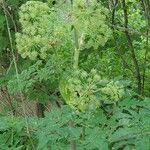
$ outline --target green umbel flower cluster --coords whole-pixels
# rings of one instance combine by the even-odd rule
[[[74,73],[73,71],[65,75],[63,79],[60,82],[60,86],[59,88],[62,96],[68,105],[77,110],[79,110],[83,112],[88,111],[94,111],[102,105],[100,104],[107,102],[108,98],[111,103],[114,103],[121,99],[124,95],[124,89],[123,85],[121,85],[119,81],[110,81],[101,78],[96,69],[92,69],[89,74],[83,70],[76,70]]]
[[[92,69],[90,73],[88,73],[85,71],[81,70],[77,70],[73,73],[65,76],[65,80],[61,80],[60,83],[60,91],[67,104],[74,108],[74,109],[79,110],[83,112],[88,111],[93,111],[101,105],[100,100],[96,92],[98,89],[97,83],[101,80],[101,79],[96,70],[94,69]]]
[[[104,46],[107,41],[110,37],[111,33],[111,31],[106,22],[106,18],[108,14],[108,10],[95,0],[89,0],[88,2],[85,0],[79,1],[81,0],[76,0],[78,1],[74,1],[73,6],[72,13],[71,11],[72,17],[72,23],[78,30],[81,35],[79,36],[84,36],[83,48],[95,47],[93,48],[96,49],[100,46]]]
[[[45,59],[57,45],[57,49],[68,48],[69,50],[74,49],[74,44],[73,27],[78,31],[78,38],[81,50],[83,48],[95,47],[95,50],[99,46],[103,46],[109,38],[111,33],[109,28],[106,23],[106,17],[108,13],[107,9],[102,6],[98,3],[94,1],[87,4],[85,0],[84,3],[80,1],[74,1],[73,5],[65,3],[62,3],[61,7],[51,6],[51,9],[47,3],[36,1],[29,1],[22,5],[20,9],[19,15],[20,19],[19,19],[22,28],[21,33],[16,33],[16,40],[18,52],[20,53],[23,58],[29,57],[30,59],[34,60],[38,57]]]
[[[124,95],[125,92],[124,89],[123,85],[118,82],[120,81],[112,81],[110,82],[106,85],[107,86],[101,89],[102,93],[106,94],[106,95],[110,96],[111,99],[115,101],[117,101],[121,99]]]
[[[55,42],[55,39],[51,38],[52,27],[52,23],[50,23],[50,19],[52,18],[50,11],[50,9],[46,3],[44,3],[36,1],[28,1],[27,3],[21,6],[19,14],[20,19],[19,20],[21,24],[22,30],[22,32],[20,33],[16,33],[16,40],[18,52],[20,53],[23,58],[29,57],[32,60],[36,59],[39,55],[40,57],[40,58],[44,59],[46,58],[48,53],[52,46],[51,45],[50,40],[54,42]]]

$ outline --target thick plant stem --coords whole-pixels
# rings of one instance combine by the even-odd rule
[[[80,52],[79,49],[75,49],[74,56],[74,68],[77,69],[78,69],[79,60],[79,56]]]
[[[77,29],[74,27],[74,41],[75,45],[74,54],[74,64],[73,65],[74,69],[78,69],[79,63],[80,48],[79,40],[78,33]],[[77,149],[76,146],[76,141],[74,140],[73,139],[70,143],[70,150],[76,150]],[[71,120],[70,126],[73,127],[74,126],[72,121]]]
[[[78,32],[76,28],[74,26],[74,40],[75,44],[74,57],[74,64],[73,66],[76,70],[78,68],[79,62],[80,48],[79,41]]]
[[[71,143],[70,147],[71,145],[70,150],[76,150],[76,141],[71,141]]]
[[[70,150],[76,150],[77,149],[76,146],[76,141],[75,140],[71,140],[70,145]],[[70,127],[74,127],[73,121],[70,122]]]
[[[36,105],[36,113],[39,118],[44,118],[44,112],[45,108],[44,104],[37,102]]]
[[[78,32],[76,28],[74,26],[74,44],[75,42],[74,56],[73,68],[76,69],[78,69],[79,63],[80,48],[78,47],[80,47],[79,44]],[[76,141],[74,140],[73,139],[70,143],[70,150],[76,150],[77,149],[76,145]],[[71,127],[75,126],[74,125],[73,121],[71,121],[70,124]],[[73,0],[71,0],[71,5],[73,5]]]

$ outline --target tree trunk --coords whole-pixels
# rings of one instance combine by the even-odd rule
[[[124,19],[125,33],[129,46],[129,47],[131,51],[131,55],[133,62],[133,63],[135,67],[135,71],[137,82],[138,90],[138,94],[141,95],[142,86],[141,77],[140,70],[137,58],[136,57],[134,47],[132,43],[132,41],[129,33],[128,26],[128,15],[127,8],[125,0],[121,1],[123,2]]]
[[[149,41],[150,27],[150,9],[149,0],[141,0],[142,2],[143,8],[145,12],[145,16],[147,20],[147,32],[146,47],[144,59],[144,64],[142,78],[142,91],[141,91],[143,96],[144,96],[145,84],[146,71],[147,67],[147,59],[148,51],[150,50],[149,47]]]

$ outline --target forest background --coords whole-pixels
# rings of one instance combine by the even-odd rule
[[[105,150],[109,149],[122,150],[150,150],[150,53],[150,0],[144,0],[54,0],[41,0],[37,1],[19,0],[0,0],[0,105],[0,149],[9,150],[50,150],[63,150],[67,149],[76,150]]]

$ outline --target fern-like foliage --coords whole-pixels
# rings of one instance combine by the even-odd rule
[[[150,121],[149,117],[150,113],[149,107],[149,100],[148,98],[142,101],[139,101],[135,99],[125,99],[119,102],[117,106],[112,108],[112,114],[105,113],[105,111],[100,109],[93,113],[85,113],[77,112],[73,111],[70,107],[64,106],[61,108],[54,108],[49,112],[45,112],[45,118],[39,119],[32,117],[27,119],[28,125],[29,133],[26,132],[26,120],[23,118],[0,117],[0,148],[7,149],[9,148],[14,149],[33,149],[33,145],[35,149],[41,150],[45,149],[46,150],[51,149],[53,150],[58,149],[62,150],[70,148],[70,140],[76,140],[77,149],[83,149],[94,150],[92,149],[101,150],[117,150],[124,149],[122,150],[131,149],[141,150],[139,149],[149,150],[150,144],[149,139],[150,141]],[[73,126],[70,126],[70,122],[73,122]]]

